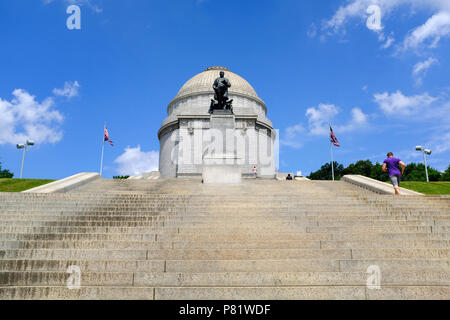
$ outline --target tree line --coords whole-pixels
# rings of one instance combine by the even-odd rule
[[[4,169],[5,170],[2,170],[1,161],[0,163],[0,179],[3,178],[13,178],[14,174],[8,170]],[[127,179],[130,177],[128,176],[114,176],[113,179]]]
[[[2,171],[1,163],[0,161],[0,178],[11,178],[15,175],[14,174],[10,172],[11,171],[5,169],[3,170]]]
[[[340,180],[345,175],[354,174],[368,177],[385,182],[389,180],[388,174],[382,171],[382,164],[378,163],[373,164],[370,160],[360,160],[355,163],[345,167],[337,162],[334,162],[335,179]],[[406,166],[404,174],[402,178],[403,181],[426,181],[425,167],[424,164],[418,163],[411,163]],[[307,178],[314,180],[331,180],[332,172],[331,163],[325,163],[319,170],[312,172]],[[446,171],[442,173],[435,169],[428,166],[427,165],[429,178],[430,181],[450,181],[450,164]]]

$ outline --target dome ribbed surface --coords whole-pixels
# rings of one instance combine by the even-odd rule
[[[223,67],[210,67],[203,72],[193,77],[184,84],[178,93],[174,100],[192,94],[209,92],[213,94],[214,92],[212,86],[216,78],[218,78],[220,71],[225,71],[225,78],[228,78],[231,84],[231,88],[229,88],[229,93],[237,93],[247,95],[259,99],[258,95],[254,89],[245,79]]]

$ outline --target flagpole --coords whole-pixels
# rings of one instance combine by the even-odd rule
[[[105,135],[106,123],[106,121],[104,125],[102,144],[102,148],[101,159],[100,172],[100,176],[102,176],[103,165],[104,149]]]
[[[336,180],[335,179],[334,173],[334,169],[333,152],[333,145],[331,141],[331,125],[329,122],[330,132],[330,148],[331,160],[332,176],[332,181]]]
[[[330,140],[330,144],[331,160],[332,176],[332,181],[336,180],[335,179],[334,172],[334,167],[333,154],[333,150],[331,141]]]

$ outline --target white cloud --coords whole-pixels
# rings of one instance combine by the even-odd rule
[[[315,24],[313,22],[309,27],[307,31],[307,35],[309,38],[313,38],[316,37],[317,33],[317,28]]]
[[[365,20],[370,16],[366,11],[370,6],[375,4],[381,8],[382,18],[383,19],[395,9],[401,6],[412,6],[414,9],[419,8],[437,11],[443,11],[450,10],[450,2],[447,0],[375,0],[346,0],[347,4],[339,7],[339,8],[335,13],[332,18],[324,22],[323,27],[326,29],[331,29],[335,32],[341,31],[351,19],[358,18]]]
[[[392,32],[391,35],[390,34],[385,42],[381,47],[383,49],[387,49],[391,47],[394,43],[395,42],[395,38],[392,36]]]
[[[63,89],[59,89],[57,88],[53,89],[53,93],[57,96],[63,96],[68,98],[72,98],[73,97],[78,96],[78,91],[80,87],[79,83],[76,81],[72,82],[65,82],[64,87]]]
[[[321,136],[329,134],[329,125],[332,121],[339,113],[339,108],[332,104],[320,104],[316,107],[308,108],[305,115],[308,120],[308,130],[306,130],[302,124],[298,124],[285,129],[284,134],[280,140],[280,144],[291,148],[298,149],[302,147],[305,140],[309,140],[313,136]],[[351,117],[347,124],[343,125],[337,125],[333,124],[333,128],[335,132],[350,132],[367,126],[369,117],[359,108],[353,108],[351,111]]]
[[[430,57],[430,58],[424,61],[418,63],[414,66],[413,71],[413,75],[416,79],[416,85],[420,86],[421,85],[423,81],[423,77],[427,75],[426,74],[429,68],[439,62],[437,59]]]
[[[319,104],[318,108],[312,107],[307,109],[306,113],[306,117],[308,118],[309,129],[309,133],[313,135],[323,135],[328,133],[328,125],[331,120],[339,113],[339,109],[335,105],[331,104]]]
[[[347,124],[343,125],[339,125],[334,128],[336,132],[350,132],[360,128],[368,125],[368,115],[367,115],[359,108],[353,108],[351,111],[351,118],[349,122]]]
[[[337,33],[345,34],[345,27],[348,22],[353,19],[367,20],[371,15],[367,10],[371,5],[377,5],[381,10],[381,15],[382,21],[386,20],[393,11],[399,7],[404,6],[409,6],[413,10],[423,9],[428,12],[432,10],[433,14],[423,25],[417,27],[404,39],[402,47],[404,50],[411,48],[415,49],[429,41],[429,47],[435,47],[442,37],[450,36],[450,1],[446,0],[351,0],[347,0],[346,4],[340,7],[330,19],[323,22],[322,28],[328,35],[339,34]],[[394,38],[390,35],[382,47],[384,49],[391,47],[394,42]],[[379,34],[379,41],[384,41],[385,37],[379,28],[370,28]]]
[[[431,105],[437,98],[430,96],[427,92],[421,95],[409,96],[405,96],[401,91],[397,91],[397,92],[390,94],[387,92],[379,94],[374,94],[375,101],[386,115],[393,116],[411,115],[416,113]]]
[[[431,143],[433,150],[434,153],[438,154],[446,152],[450,150],[450,131],[448,132],[442,133],[437,136],[434,137]]]
[[[34,140],[37,143],[56,143],[62,139],[62,133],[57,126],[63,121],[63,117],[59,111],[54,108],[54,102],[52,98],[47,98],[40,103],[36,101],[36,97],[31,95],[26,91],[22,89],[15,89],[13,93],[14,98],[10,101],[0,99],[0,144],[12,144],[23,143],[28,139]]]
[[[364,1],[356,0],[358,1],[353,1],[345,6],[341,6],[333,16],[330,20],[323,22],[323,29],[332,29],[336,33],[342,30],[344,26],[350,18],[357,17],[362,17],[366,16],[366,11],[370,4],[369,1],[362,0]]]
[[[352,114],[352,122],[356,123],[357,124],[364,124],[366,123],[368,118],[366,114],[364,114],[360,108],[353,108],[351,112]]]
[[[329,125],[332,119],[339,113],[339,109],[335,105],[331,104],[321,104],[316,108],[312,107],[312,108],[307,109],[306,115],[308,119],[309,127],[310,131],[308,132],[312,135],[325,135],[329,133]],[[359,108],[353,108],[351,111],[351,119],[347,124],[343,125],[338,125],[334,126],[335,130],[342,132],[349,132],[357,129],[368,124],[368,116]]]
[[[297,125],[292,126],[285,129],[285,132],[283,136],[280,140],[280,144],[286,146],[296,149],[302,148],[303,144],[302,140],[299,135],[300,133],[304,133],[305,129],[301,124],[297,124]]]
[[[124,152],[124,153],[114,160],[114,162],[119,164],[117,171],[120,175],[139,175],[145,172],[149,172],[158,170],[159,158],[159,151],[152,151],[146,152],[142,151],[139,144],[136,148],[127,147]]]
[[[88,7],[92,10],[97,13],[100,13],[104,10],[92,2],[96,2],[93,0],[60,0],[64,3],[68,5],[75,5],[84,6],[84,5]],[[44,5],[47,5],[56,1],[57,0],[43,0]]]
[[[450,35],[450,12],[441,11],[430,18],[423,25],[418,27],[411,32],[405,39],[403,43],[403,50],[412,49],[416,49],[428,42],[428,47],[432,48],[436,47],[441,38]]]
[[[417,63],[414,67],[413,74],[416,75],[426,71],[429,68],[434,64],[435,64],[439,61],[438,60],[430,57],[430,58],[425,61]]]

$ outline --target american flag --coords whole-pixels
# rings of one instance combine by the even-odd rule
[[[105,126],[104,133],[104,141],[105,141],[109,142],[111,146],[114,146],[113,142],[109,139],[109,133],[106,127]]]
[[[339,142],[332,129],[330,125],[330,141],[334,146],[339,147],[340,147],[340,146]]]

